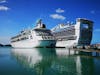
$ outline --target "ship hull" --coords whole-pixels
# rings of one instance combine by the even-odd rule
[[[56,43],[56,47],[57,47],[66,48],[64,47],[70,48],[76,45],[74,40],[69,40],[71,41],[57,41]]]
[[[12,43],[11,44],[13,48],[28,48],[41,47],[55,47],[56,41],[54,40],[36,40],[38,41],[30,40],[26,40],[24,41],[20,41]]]

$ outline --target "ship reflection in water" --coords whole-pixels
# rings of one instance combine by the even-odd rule
[[[22,66],[23,67],[26,69],[30,70],[30,71],[35,73],[33,74],[40,75],[96,75],[96,72],[98,75],[97,69],[98,69],[95,62],[96,62],[92,56],[84,55],[86,56],[81,55],[83,56],[78,55],[80,54],[80,52],[72,50],[65,49],[59,48],[56,49],[52,48],[35,48],[33,49],[12,49],[11,52],[12,56],[17,60],[17,63],[20,63]]]

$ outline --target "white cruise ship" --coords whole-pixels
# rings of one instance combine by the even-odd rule
[[[28,29],[20,32],[20,34],[18,34],[18,35],[11,38],[11,43],[12,47],[17,48],[26,48],[41,47],[54,47],[56,43],[56,42],[52,34],[51,35],[51,31],[48,29],[46,29],[45,23],[44,25],[41,21],[41,18],[37,23],[36,27],[35,27],[32,29]]]
[[[69,23],[65,24],[60,24],[50,30],[52,31],[54,38],[55,36],[55,40],[57,40],[56,45],[56,47],[71,47],[82,46],[83,47],[87,45],[90,45],[92,38],[93,24],[93,22],[89,20],[81,18],[77,18],[76,23],[74,24]]]

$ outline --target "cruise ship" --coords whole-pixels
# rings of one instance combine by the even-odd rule
[[[41,19],[39,20],[38,21],[35,27],[34,28],[21,31],[19,34],[11,38],[11,43],[12,47],[17,48],[26,48],[41,47],[54,47],[56,43],[55,39],[54,38],[54,37],[49,29],[47,29],[45,24],[43,24]]]
[[[90,45],[92,39],[93,25],[93,21],[87,19],[81,18],[77,18],[76,21],[76,23],[74,24],[68,22],[67,24],[59,24],[53,28],[51,29],[52,33],[55,38],[55,39],[57,42],[56,43],[56,47],[76,47],[80,46],[83,47],[89,45]]]

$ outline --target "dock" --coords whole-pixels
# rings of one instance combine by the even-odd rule
[[[76,51],[74,52],[78,51],[81,52],[92,53],[93,55],[91,56],[100,56],[100,50],[96,49],[97,50],[93,49],[79,49],[76,48],[72,49]]]
[[[100,50],[90,49],[78,49],[74,48],[74,50],[79,51],[90,52],[96,52],[100,53]]]

